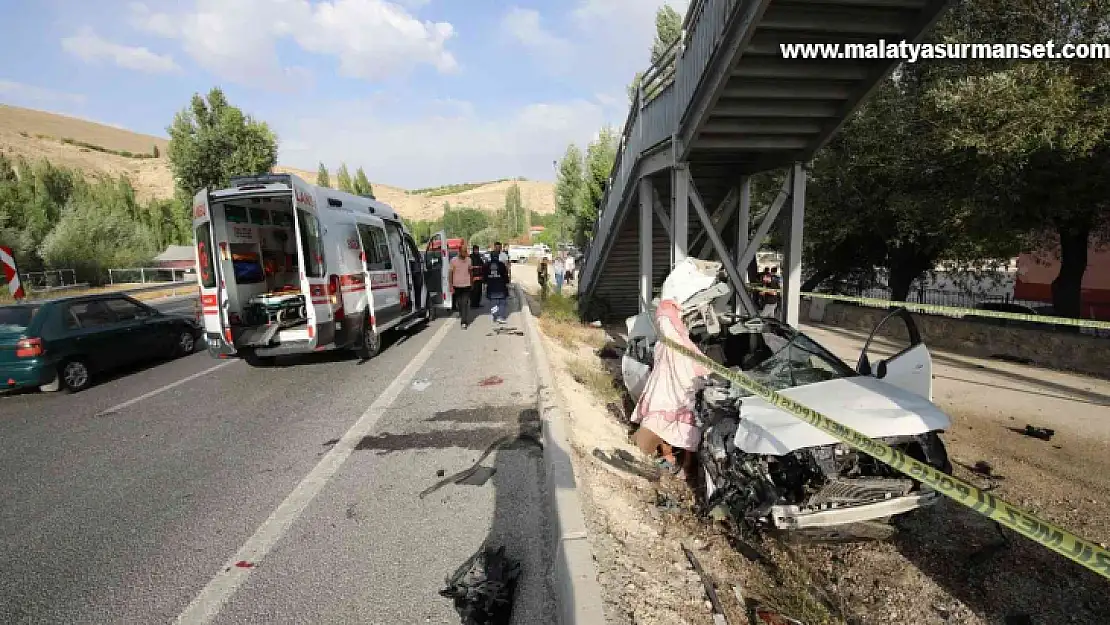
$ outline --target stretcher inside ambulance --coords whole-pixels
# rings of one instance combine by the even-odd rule
[[[193,216],[202,313],[210,352],[218,358],[236,354],[256,363],[278,355],[350,347],[370,358],[380,349],[380,333],[420,319],[427,307],[422,264],[414,242],[393,210],[377,201],[311,185],[294,176],[281,174],[235,179],[229,189],[199,192],[194,201]]]

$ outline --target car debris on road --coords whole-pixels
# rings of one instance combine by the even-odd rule
[[[439,592],[441,596],[452,599],[463,625],[508,625],[511,620],[514,595],[521,570],[519,563],[505,555],[505,546],[494,548],[488,545],[484,545],[446,580],[446,587]]]

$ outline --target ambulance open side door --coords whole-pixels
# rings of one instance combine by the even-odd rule
[[[193,229],[201,317],[209,353],[215,357],[228,356],[236,353],[232,332],[228,319],[228,309],[229,303],[225,281],[220,268],[220,245],[227,249],[227,242],[219,240],[218,232],[224,230],[213,228],[209,190],[206,188],[195,195],[192,207]]]
[[[425,254],[426,284],[428,292],[429,307],[452,310],[452,296],[449,284],[449,253],[447,236],[445,231],[441,231],[432,235],[426,248]]]

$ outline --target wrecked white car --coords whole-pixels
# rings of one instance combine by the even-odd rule
[[[828,528],[893,517],[936,502],[939,494],[782,410],[715,375],[709,375],[698,392],[694,410],[701,437],[698,459],[703,471],[708,508],[724,505],[735,519],[756,526],[783,529]],[[712,268],[685,262],[669,276],[661,295],[682,302],[683,318],[692,340],[707,357],[753,378],[796,401],[949,474],[952,467],[939,434],[948,428],[951,420],[932,401],[931,359],[911,316],[903,309],[894,310],[879,325],[897,319],[906,324],[907,347],[873,367],[866,356],[875,332],[869,337],[855,369],[808,337],[776,319],[745,317],[728,309],[729,288]],[[622,361],[623,379],[633,399],[639,399],[651,370],[656,337],[648,313],[628,319],[628,345]]]

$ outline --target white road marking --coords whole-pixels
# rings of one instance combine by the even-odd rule
[[[222,368],[238,362],[238,360],[231,360],[215,365],[207,369],[191,375],[174,382],[161,387],[122,403],[100,412],[96,416],[102,416],[116,412],[130,406],[161,393],[213,372]]]
[[[247,541],[223,566],[178,617],[178,624],[201,625],[211,621],[245,581],[252,570],[284,535],[312,501],[337,473],[362,438],[370,433],[384,412],[389,409],[455,324],[453,319],[442,326],[423,348],[322,459],[302,480]],[[243,567],[236,565],[241,562],[248,565]]]

